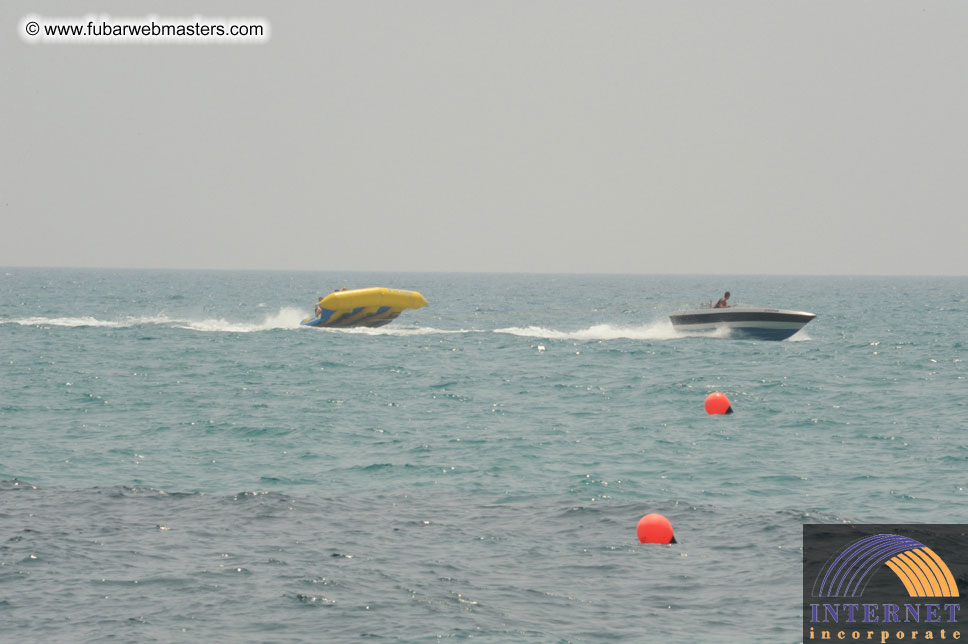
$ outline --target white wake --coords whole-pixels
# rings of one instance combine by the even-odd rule
[[[91,316],[65,317],[46,317],[36,316],[4,320],[1,323],[15,324],[23,326],[80,328],[85,327],[116,328],[127,328],[147,326],[164,326],[206,332],[223,332],[244,333],[278,329],[295,329],[300,327],[300,321],[305,318],[305,312],[297,308],[282,308],[277,313],[266,315],[261,322],[242,322],[232,321],[222,318],[209,318],[195,319],[175,317],[165,315],[139,316],[125,316],[115,319],[101,319]]]
[[[625,326],[610,324],[601,324],[574,331],[563,331],[536,326],[520,327],[512,327],[494,330],[495,333],[503,333],[525,337],[544,338],[542,339],[581,340],[587,341],[624,339],[641,340],[668,340],[684,337],[676,331],[669,320],[662,320],[643,325]]]
[[[300,322],[308,316],[307,312],[295,307],[284,307],[275,313],[268,314],[260,321],[254,322],[236,321],[221,317],[200,318],[172,317],[167,315],[141,316],[124,316],[117,319],[101,319],[91,316],[63,317],[46,317],[36,316],[13,319],[0,319],[0,324],[15,324],[23,326],[48,327],[61,327],[130,328],[148,326],[160,326],[202,332],[229,333],[249,333],[274,330],[295,330],[302,329],[347,334],[382,336],[415,336],[439,334],[459,334],[476,332],[468,329],[441,329],[430,327],[412,327],[393,325],[378,327],[321,328],[303,327]]]

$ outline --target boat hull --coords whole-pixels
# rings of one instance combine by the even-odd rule
[[[669,316],[674,328],[678,332],[691,335],[704,335],[723,334],[731,338],[781,341],[791,337],[816,316],[807,312],[772,309],[750,308],[725,308],[723,309],[702,309],[677,312]]]

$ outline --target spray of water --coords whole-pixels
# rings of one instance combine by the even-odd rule
[[[210,332],[246,333],[280,329],[295,329],[300,328],[300,321],[305,318],[305,312],[297,308],[284,307],[274,314],[267,315],[263,321],[255,323],[233,322],[219,318],[214,318],[197,321],[187,320],[173,321],[170,326],[197,331]]]

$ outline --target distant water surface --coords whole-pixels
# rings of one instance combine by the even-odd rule
[[[804,522],[968,522],[968,394],[965,363],[968,279],[419,274],[68,270],[0,268],[0,641],[236,642],[425,641],[468,639],[502,642],[800,642],[801,527]],[[735,303],[812,311],[818,317],[788,342],[764,342],[678,337],[667,314],[728,291]],[[318,297],[336,288],[375,285],[420,290],[431,304],[379,329],[322,330],[298,326]],[[653,511],[671,519],[679,545],[640,546],[634,533],[638,518]],[[728,394],[737,413],[722,418],[705,415],[702,400],[714,389]]]

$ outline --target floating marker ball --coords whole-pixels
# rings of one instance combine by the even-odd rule
[[[676,543],[671,524],[668,519],[661,515],[656,513],[650,513],[641,518],[637,527],[637,534],[638,538],[641,543],[656,543],[665,544]]]
[[[705,409],[707,413],[712,415],[717,414],[728,414],[733,413],[729,400],[722,392],[714,392],[709,394],[705,400]]]

